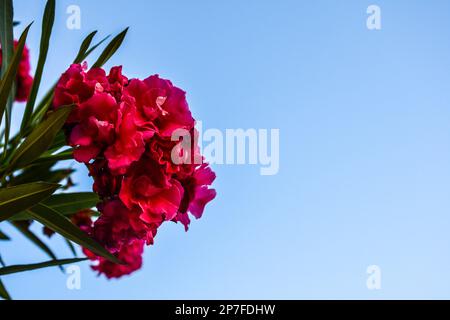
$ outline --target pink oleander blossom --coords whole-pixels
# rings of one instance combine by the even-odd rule
[[[97,205],[100,215],[95,222],[80,217],[80,227],[122,261],[125,265],[115,264],[84,249],[87,256],[98,263],[92,267],[109,278],[117,278],[141,268],[143,246],[153,244],[158,228],[166,221],[181,222],[187,229],[190,222],[189,213],[198,218],[202,217],[205,205],[217,196],[215,190],[210,187],[216,176],[207,164],[195,164],[171,161],[172,151],[176,150],[184,158],[189,159],[190,155],[181,149],[178,141],[172,141],[171,136],[178,128],[194,133],[195,121],[191,115],[184,91],[176,87],[169,81],[154,75],[143,80],[129,79],[123,75],[121,67],[113,67],[108,75],[102,68],[87,69],[86,65],[73,64],[61,77],[56,87],[53,108],[71,104],[75,106],[65,125],[65,129],[69,145],[74,148],[74,159],[86,164],[94,181],[93,188],[102,201]],[[196,157],[201,158],[196,140],[193,147]]]

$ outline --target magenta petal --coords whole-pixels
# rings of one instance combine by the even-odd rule
[[[213,189],[209,189],[206,187],[202,187],[198,189],[197,188],[195,198],[191,203],[189,207],[189,210],[195,218],[199,219],[202,215],[204,210],[205,205],[216,197],[216,191]]]
[[[74,150],[73,154],[76,161],[86,163],[95,158],[98,154],[100,150],[98,147],[92,146],[88,146],[90,147],[80,147]]]
[[[72,131],[69,139],[69,143],[74,146],[80,145],[81,146],[89,146],[92,142],[92,137],[88,135],[86,135],[84,131],[81,126],[82,125],[78,125],[74,127]]]

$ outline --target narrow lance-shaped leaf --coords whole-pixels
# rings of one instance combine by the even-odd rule
[[[41,157],[43,158],[52,155],[57,151],[67,145],[66,141],[66,137],[64,131],[61,129],[57,134],[54,139],[52,143],[48,149]],[[19,136],[15,136],[13,140],[12,139],[12,143],[17,145],[20,141]],[[40,161],[36,160],[35,163],[36,164]],[[44,162],[48,162],[44,159],[43,163]],[[15,150],[11,150],[9,151],[13,151]]]
[[[13,96],[12,92],[16,92],[13,84],[13,89],[10,96],[7,101],[5,108],[5,118],[4,139],[4,145],[8,145],[10,135],[11,123],[11,119],[13,100]],[[3,157],[3,161],[7,156],[7,151],[8,150],[4,149]]]
[[[39,88],[45,63],[47,57],[50,40],[51,35],[54,22],[55,14],[55,0],[48,0],[45,8],[42,25],[42,32],[41,36],[39,56],[35,74],[32,86],[27,102],[22,120],[21,131],[23,131],[27,126],[32,114],[35,102]]]
[[[71,241],[66,239],[65,240],[66,243],[69,248],[69,249],[74,256],[75,257],[77,257],[77,253],[75,248]]]
[[[86,52],[89,48],[92,41],[97,32],[97,30],[96,30],[92,32],[85,38],[80,46],[78,53],[73,62],[74,63],[80,63],[83,59],[84,56]]]
[[[111,41],[103,51],[102,53],[92,67],[94,68],[98,67],[102,67],[114,54],[120,46],[122,43],[125,37],[128,30],[128,28],[124,30],[111,40]]]
[[[0,0],[0,40],[2,52],[2,58],[1,75],[3,76],[6,72],[11,60],[13,53],[13,7],[12,0]]]
[[[111,36],[109,35],[108,35],[101,40],[86,51],[84,55],[79,60],[75,60],[74,63],[80,63],[84,61],[92,52],[104,42]]]
[[[5,287],[2,282],[0,278],[0,297],[6,300],[11,300],[11,298]]]
[[[31,26],[31,24],[26,27],[21,36],[15,51],[14,52],[11,62],[6,71],[0,83],[0,124],[2,119],[9,96],[16,78],[17,71],[19,63],[20,62],[25,44],[29,29]]]
[[[66,141],[66,136],[64,131],[62,130],[60,130],[55,137],[54,140],[49,148],[49,152],[51,150],[56,151],[63,147],[67,144]]]
[[[95,35],[97,34],[97,30],[91,32],[83,41],[79,49],[78,53],[73,62],[74,64],[78,64],[80,63],[92,52],[105,41],[109,38],[109,35],[104,38],[93,46],[91,48],[90,46]]]
[[[4,240],[10,240],[9,236],[8,236],[0,230],[0,240],[6,241]]]
[[[0,39],[2,51],[2,63],[1,74],[2,76],[6,73],[7,69],[10,64],[13,54],[13,9],[12,0],[0,0]],[[4,132],[5,146],[8,142],[10,129],[12,108],[13,99],[15,94],[15,87],[14,82],[9,94],[5,108],[5,121]]]
[[[47,199],[42,201],[42,205],[43,204],[57,211],[62,215],[69,216],[74,214],[82,210],[89,209],[94,207],[98,204],[99,200],[98,195],[92,192],[76,192],[74,193],[67,193],[55,194],[51,196]],[[10,218],[10,221],[17,221],[28,220],[31,218],[27,212],[22,212],[17,214]],[[93,216],[96,216],[96,212],[92,211]]]
[[[25,210],[33,206],[37,203],[49,197],[60,185],[41,182],[34,182],[36,183],[25,184],[7,188],[0,188],[0,222],[1,222],[10,218],[16,214]]]
[[[73,159],[73,149],[71,148],[69,149],[56,154],[52,154],[44,155],[40,157],[31,163],[31,165],[43,164],[44,163],[58,161],[69,160]]]
[[[18,174],[10,178],[9,182],[9,186],[15,186],[28,183],[35,182],[44,181],[49,182],[44,179],[50,174],[52,167],[57,163],[48,163],[46,164],[38,165],[27,168],[23,170]]]
[[[24,212],[19,213],[7,220],[9,221],[17,221],[32,220],[32,218],[27,211],[22,211]],[[71,211],[73,210],[69,210],[66,212],[61,214],[67,217],[69,217],[75,213]],[[97,217],[101,214],[97,211],[93,210],[90,212],[92,213],[92,217]],[[43,202],[41,203],[45,205],[45,203]],[[53,208],[49,206],[49,207],[53,209]]]
[[[47,119],[35,128],[32,132],[18,148],[14,153],[10,162],[11,169],[15,169],[23,167],[36,159],[44,152],[48,149],[56,135],[65,122],[72,109],[71,105],[70,106],[61,107],[50,115]]]
[[[86,258],[73,258],[71,259],[52,260],[45,262],[32,264],[20,265],[13,265],[1,268],[0,269],[0,276],[3,276],[7,275],[21,272],[34,270],[53,266],[60,266],[68,264],[71,264],[87,260]]]
[[[113,255],[71,222],[64,216],[55,210],[47,206],[39,204],[27,210],[31,217],[68,239],[88,249],[94,253],[107,259],[112,262],[121,264],[123,263]]]
[[[45,178],[41,179],[41,180],[52,183],[61,183],[62,185],[62,181],[67,178],[72,174],[76,171],[75,170],[71,168],[66,168],[68,169],[59,169],[50,171],[48,175]]]
[[[97,205],[100,200],[97,194],[92,192],[79,192],[75,193],[62,193],[53,195],[47,199],[43,201],[43,204],[52,208],[62,214],[73,214],[77,212],[85,209],[89,209]]]
[[[62,181],[70,176],[75,170],[71,168],[63,169],[65,168],[47,171],[37,172],[31,168],[23,174],[25,176],[20,175],[10,180],[13,185],[17,185],[21,184],[41,181],[45,181],[49,183],[58,183],[62,184]],[[29,180],[23,180],[27,178]]]
[[[11,224],[21,233],[29,240],[45,253],[53,260],[57,260],[56,256],[50,248],[38,237],[30,230],[29,230],[28,226],[23,224],[24,223],[16,222],[12,222]]]

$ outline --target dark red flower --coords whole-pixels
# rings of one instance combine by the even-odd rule
[[[69,68],[61,77],[56,86],[54,96],[53,105],[57,108],[61,106],[82,103],[92,97],[95,91],[99,92],[103,92],[105,87],[108,83],[104,70],[97,68],[93,68],[86,73],[85,70],[87,65],[73,64]],[[78,109],[75,109],[68,121],[69,123],[74,122],[79,122]]]
[[[111,171],[108,166],[108,161],[105,159],[95,159],[95,161],[87,165],[89,170],[89,174],[93,177],[94,181],[93,187],[93,191],[98,194],[102,198],[109,198],[117,194],[120,190],[121,182],[123,177],[119,176],[113,175]]]
[[[134,78],[126,88],[125,93],[135,98],[139,114],[137,118],[138,124],[143,127],[149,126],[150,128],[157,127],[158,131],[161,136],[170,137],[173,131],[180,128],[189,130],[194,127],[195,122],[190,111],[186,100],[186,96],[184,91],[176,87],[169,81],[161,78],[157,75],[153,75],[142,81]]]
[[[106,147],[112,144],[115,139],[115,124],[117,120],[117,114],[118,110],[116,101],[109,93],[96,93],[86,101],[80,104],[78,111],[80,119],[80,123],[74,126],[69,137],[69,145],[76,147],[74,153],[74,157],[77,161],[86,163],[93,159]]]
[[[142,240],[149,244],[153,243],[153,238],[156,233],[156,229],[144,223],[140,218],[140,212],[136,210],[129,210],[120,200],[116,199],[114,200],[108,200],[99,205],[98,209],[103,214],[94,222],[93,234],[94,238],[106,247],[111,252],[116,252],[120,251],[122,247],[127,245],[137,239]]]
[[[142,132],[139,132],[135,122],[136,108],[129,101],[125,101],[120,104],[118,111],[118,115],[115,127],[116,133],[116,138],[113,144],[108,147],[105,152],[105,156],[108,161],[109,168],[116,174],[124,174],[132,162],[139,160],[145,150],[145,146]]]
[[[86,209],[79,212],[71,216],[70,218],[73,224],[77,225],[79,228],[88,234],[91,234],[93,225],[93,222],[92,217],[94,212],[90,209]]]
[[[140,161],[133,164],[130,168],[129,172],[125,175],[119,195],[124,204],[130,209],[134,207],[138,207],[142,210],[141,219],[149,223],[160,223],[166,220],[171,220],[175,217],[178,210],[183,193],[183,190],[180,183],[166,174],[162,166],[152,159],[144,155]]]
[[[65,126],[69,144],[74,148],[74,159],[87,165],[94,180],[93,189],[100,197],[101,202],[97,207],[101,215],[93,224],[89,217],[77,216],[77,224],[87,233],[127,265],[117,265],[85,249],[86,256],[99,263],[92,268],[104,274],[109,278],[116,278],[141,268],[143,244],[153,244],[158,227],[165,221],[182,222],[187,230],[190,221],[188,212],[197,218],[201,217],[206,204],[216,196],[215,190],[209,188],[216,176],[206,164],[198,164],[194,160],[202,159],[196,138],[189,150],[184,150],[181,142],[172,140],[173,133],[179,129],[195,136],[194,122],[186,100],[185,92],[175,86],[169,81],[154,75],[142,81],[137,79],[128,80],[122,73],[122,67],[113,67],[108,76],[103,69],[96,68],[86,71],[86,66],[72,65],[62,76],[55,89],[54,108],[69,104],[76,104]]]
[[[174,221],[180,221],[185,227],[187,231],[190,221],[188,214],[189,211],[197,220],[202,217],[205,205],[215,198],[216,194],[216,190],[208,188],[216,178],[215,174],[206,163],[196,167],[191,176],[186,177],[180,180],[184,190],[184,195],[180,205],[180,208]]]
[[[127,275],[141,268],[142,264],[142,259],[143,249],[145,242],[142,240],[135,240],[129,244],[122,247],[120,251],[114,255],[125,264],[116,264],[102,257],[97,256],[85,248],[83,251],[89,259],[98,262],[90,267],[96,271],[100,274],[105,274],[106,277],[110,279],[113,278],[119,278],[125,275]]]
[[[31,69],[30,64],[29,50],[26,45],[24,47],[21,59],[19,63],[16,79],[16,92],[15,101],[22,102],[26,102],[30,93],[33,82],[33,78],[30,73]],[[2,65],[2,51],[0,46],[0,69]],[[14,47],[16,48],[18,44],[18,41],[14,41]]]

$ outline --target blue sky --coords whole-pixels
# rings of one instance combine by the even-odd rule
[[[126,75],[141,78],[157,73],[186,90],[192,111],[205,128],[280,128],[280,170],[276,176],[260,176],[258,166],[215,165],[218,197],[208,206],[203,219],[194,222],[186,234],[181,225],[167,224],[159,231],[155,246],[146,248],[143,270],[118,281],[109,281],[90,272],[88,263],[82,263],[81,290],[67,290],[65,275],[55,268],[8,276],[2,279],[14,298],[55,299],[198,299],[237,298],[272,299],[348,298],[369,299],[392,298],[450,298],[450,3],[446,1],[335,1],[329,0],[307,1],[205,1],[127,1],[58,1],[55,28],[42,86],[48,88],[66,68],[75,55],[82,39],[92,30],[99,29],[99,37],[130,27],[128,38],[106,67],[122,64]],[[16,19],[22,22],[17,32],[29,21],[35,20],[28,42],[35,68],[44,1],[15,0]],[[15,240],[0,247],[4,260],[11,264],[43,261],[47,258],[8,227]],[[382,30],[371,31],[366,28],[367,8],[371,3],[381,7]],[[366,267],[378,264],[382,273],[380,290],[367,290]],[[66,9],[71,3],[81,7],[81,30],[68,30]],[[74,164],[79,169],[75,178],[78,190],[90,190],[91,183],[82,167]],[[49,242],[61,258],[71,255],[62,240],[55,237]]]

